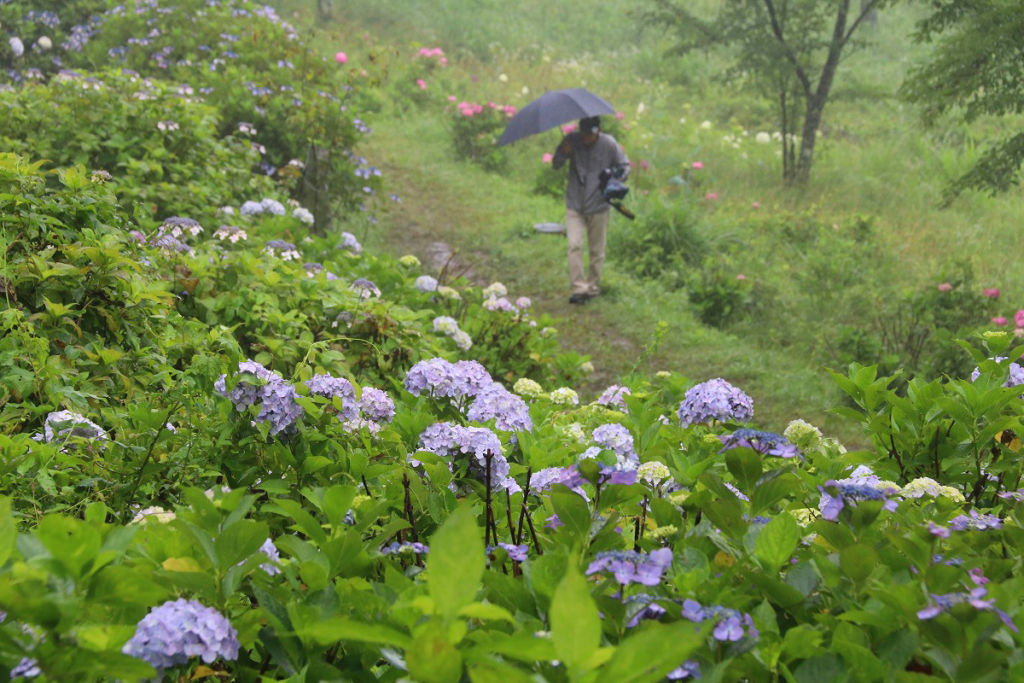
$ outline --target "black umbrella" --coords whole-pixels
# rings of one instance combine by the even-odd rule
[[[615,114],[615,108],[606,101],[583,88],[575,88],[548,92],[521,109],[510,121],[497,144],[504,145],[578,119],[605,114]]]

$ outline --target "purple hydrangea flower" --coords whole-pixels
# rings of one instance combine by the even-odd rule
[[[711,606],[705,607],[691,599],[686,599],[683,604],[681,615],[688,620],[698,623],[708,620],[713,620],[715,624],[712,634],[716,640],[724,642],[735,642],[741,639],[746,635],[754,639],[759,638],[759,633],[755,627],[751,616],[734,609],[718,606]]]
[[[994,599],[984,600],[988,590],[981,585],[967,592],[953,593],[942,595],[931,594],[932,605],[918,611],[917,615],[920,620],[926,620],[934,618],[960,604],[969,604],[979,610],[995,612],[1006,626],[1015,632],[1020,631],[1009,615],[996,607]]]
[[[476,361],[470,360],[460,360],[452,365],[452,372],[455,382],[455,389],[458,397],[475,397],[493,385],[494,381],[483,365]]]
[[[532,427],[532,420],[529,414],[529,407],[522,398],[508,391],[498,383],[492,383],[489,387],[483,388],[469,408],[467,415],[468,419],[478,422],[485,422],[494,418],[497,429],[504,431],[530,431]]]
[[[973,530],[1000,529],[1002,526],[1002,521],[998,516],[988,514],[980,513],[976,510],[971,510],[968,515],[960,515],[952,519],[949,524],[951,529],[958,531]]]
[[[607,388],[599,397],[596,402],[600,405],[618,409],[624,412],[629,412],[623,397],[631,395],[631,390],[627,387],[614,384]]]
[[[482,365],[475,361],[460,361],[453,364],[442,358],[435,358],[418,362],[409,370],[404,383],[406,390],[415,396],[423,394],[436,398],[449,398],[458,403],[467,397],[474,397],[493,384],[493,380]]]
[[[638,458],[633,448],[633,437],[627,428],[619,424],[612,423],[599,426],[594,431],[592,437],[594,442],[603,448],[615,451],[621,464],[627,461],[638,463]]]
[[[783,436],[778,434],[751,429],[739,429],[731,434],[718,436],[724,445],[719,453],[735,448],[742,447],[749,448],[762,455],[768,455],[785,458],[800,456],[800,450]]]
[[[489,556],[497,547],[505,550],[511,560],[515,562],[523,562],[527,560],[528,554],[528,545],[518,545],[500,542],[495,546],[488,546],[486,551]]]
[[[657,620],[666,613],[666,609],[656,602],[656,596],[645,594],[637,594],[626,597],[623,602],[626,608],[626,616],[630,618],[626,625],[628,629],[636,626],[643,620]]]
[[[583,497],[589,500],[581,485],[586,483],[574,465],[566,468],[555,467],[543,469],[532,474],[530,481],[530,491],[538,495],[557,484],[564,485]]]
[[[269,562],[260,565],[260,568],[271,577],[282,573],[278,566],[280,562],[280,556],[278,551],[272,540],[269,537],[262,545],[258,552],[260,552],[268,558]]]
[[[276,435],[291,429],[304,413],[303,409],[296,401],[297,395],[294,386],[282,380],[273,380],[262,387],[262,398],[261,409],[256,419],[259,422],[270,422],[270,435]]]
[[[395,414],[395,405],[393,401],[385,391],[371,387],[364,387],[359,402],[359,406],[366,418],[375,422],[391,422]]]
[[[753,417],[753,402],[749,396],[723,379],[717,378],[696,385],[687,391],[678,411],[678,416],[684,428],[694,424],[703,424],[715,420],[722,422],[749,422]]]
[[[889,498],[889,492],[867,484],[830,480],[825,483],[825,487],[836,488],[836,493],[830,493],[823,487],[818,487],[822,495],[819,505],[823,518],[830,521],[835,521],[844,507],[862,501],[884,501],[884,509],[891,511],[895,510],[898,502]]]
[[[515,306],[504,297],[492,297],[483,301],[483,306],[486,310],[515,313],[517,312]]]
[[[122,653],[144,660],[159,671],[188,663],[191,658],[200,657],[204,663],[210,664],[219,658],[231,661],[237,659],[239,647],[237,632],[226,618],[214,609],[192,600],[178,599],[164,604],[151,610],[137,625],[135,635],[123,646]]]
[[[671,566],[673,558],[672,550],[668,548],[661,548],[648,554],[634,551],[607,551],[598,553],[595,560],[590,564],[586,572],[587,576],[600,572],[609,572],[613,573],[617,582],[623,585],[634,583],[650,586],[658,585],[665,570]]]
[[[394,542],[385,546],[381,550],[382,555],[406,554],[411,554],[420,555],[429,553],[429,547],[422,543],[416,542]]]
[[[380,298],[381,292],[373,282],[365,278],[356,278],[350,287],[350,289],[358,294],[361,299],[368,299],[372,297]]]
[[[420,443],[421,449],[442,456],[449,456],[456,447],[456,430],[458,426],[448,422],[439,422],[429,426],[420,434]],[[416,466],[420,462],[412,460],[410,455],[410,462]]]
[[[1024,367],[1013,361],[1009,366],[1009,375],[1007,381],[1003,383],[1002,387],[1013,387],[1024,384]],[[971,377],[972,382],[976,381],[980,375],[980,368],[976,367],[972,372]],[[996,356],[993,360],[998,363],[1005,361],[1007,357]]]
[[[637,479],[637,472],[635,463],[628,463],[624,466],[619,465],[609,466],[599,462],[599,479],[598,484],[603,485],[607,484],[630,485],[636,483]]]
[[[358,255],[362,253],[362,247],[355,236],[348,232],[342,232],[341,235],[342,240],[339,244],[337,248],[346,250],[355,255]]]
[[[313,263],[304,263],[303,268],[307,271],[307,275],[311,278],[326,270],[321,263],[311,262]],[[328,281],[334,281],[339,279],[337,275],[327,270],[325,276]]]
[[[667,680],[674,681],[688,679],[697,679],[701,678],[701,674],[698,661],[689,660],[666,675]]]
[[[357,418],[359,414],[359,407],[356,400],[355,389],[349,380],[344,378],[337,378],[325,373],[315,375],[305,382],[306,387],[312,395],[325,397],[330,399],[339,398],[342,406],[339,418],[343,421],[349,421]]]
[[[226,387],[226,375],[221,375],[214,385],[215,391],[232,402],[236,411],[241,412],[261,398],[263,384],[275,380],[282,380],[281,376],[255,361],[247,360],[239,362],[238,371],[235,376],[241,376],[234,388],[228,393]],[[261,383],[253,382],[254,378]]]
[[[998,497],[1009,500],[1013,500],[1017,502],[1024,502],[1024,488],[1019,490],[1010,492],[1002,492],[998,494],[997,493]]]

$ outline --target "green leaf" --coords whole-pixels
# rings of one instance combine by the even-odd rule
[[[795,474],[785,473],[762,482],[756,487],[751,497],[751,515],[757,515],[785,497],[799,490],[801,484],[800,480]]]
[[[11,505],[9,497],[0,497],[0,567],[5,565],[13,552],[17,535],[17,530],[13,519],[11,515]]]
[[[415,680],[425,683],[459,683],[462,671],[462,657],[459,651],[445,636],[444,629],[439,628],[439,624],[427,624],[420,628],[405,654],[409,672]]]
[[[878,556],[875,550],[869,546],[862,544],[853,544],[843,549],[840,554],[840,566],[844,573],[854,581],[858,583],[867,578],[874,570],[878,564]]]
[[[558,658],[564,662],[572,676],[581,673],[600,645],[601,631],[601,623],[597,607],[588,589],[586,582],[575,567],[571,565],[557,588],[553,597],[549,616],[555,648]]]
[[[220,532],[214,542],[214,546],[221,570],[225,572],[239,563],[248,559],[257,552],[269,536],[269,531],[266,523],[249,520],[240,520]]]
[[[352,641],[388,645],[404,649],[410,646],[411,640],[408,636],[392,628],[380,624],[360,622],[339,617],[305,625],[296,629],[296,635],[302,638],[309,639],[322,646],[329,646],[341,641]]]
[[[790,514],[783,511],[764,527],[757,537],[755,554],[767,571],[775,572],[784,564],[788,562],[799,544],[801,537],[801,530],[799,526]]]
[[[645,683],[663,680],[667,674],[687,660],[693,652],[703,645],[708,628],[697,629],[691,624],[682,622],[669,625],[653,624],[623,640],[617,648],[608,664],[600,670],[596,683]]]
[[[430,539],[430,552],[427,557],[427,563],[429,591],[440,613],[449,619],[456,615],[463,607],[473,602],[479,589],[485,568],[485,549],[472,507],[465,505],[457,509]]]
[[[753,451],[747,448],[733,448],[726,453],[726,463],[729,470],[733,475],[741,491],[748,495],[761,474],[762,470],[761,458]]]
[[[588,537],[592,522],[590,510],[585,500],[575,492],[567,491],[564,487],[556,486],[549,495],[556,514],[567,530],[579,539],[584,540]]]
[[[514,624],[516,621],[513,615],[507,610],[497,605],[489,603],[476,602],[464,607],[459,611],[458,616],[463,617],[482,620],[503,620]]]

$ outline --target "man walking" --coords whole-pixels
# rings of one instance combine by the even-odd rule
[[[602,169],[621,168],[624,180],[629,171],[629,161],[621,147],[613,137],[600,131],[600,118],[596,116],[579,120],[579,130],[565,136],[553,155],[552,167],[559,170],[569,159],[568,181],[565,196],[569,270],[571,290],[570,304],[581,304],[600,293],[601,272],[604,260],[607,229],[611,206],[603,197],[600,176]],[[588,245],[589,257],[589,271],[584,275],[583,258],[583,245],[585,237]]]

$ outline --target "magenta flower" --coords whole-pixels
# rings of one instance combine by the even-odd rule
[[[452,103],[456,102],[457,98],[453,95],[449,95],[447,99],[448,99],[448,101]]]
[[[644,171],[649,170],[651,166],[649,162],[645,160],[640,160],[639,163],[639,168]]]
[[[622,120],[626,117],[624,113],[620,111],[621,112],[616,112],[615,116],[616,120]]]
[[[943,282],[937,286],[938,291],[943,292],[950,292],[953,288],[952,284],[947,282]]]
[[[994,325],[1005,326],[1008,322],[1007,318],[1002,316],[992,317],[991,321]]]
[[[756,209],[760,208],[760,203],[756,201],[752,203],[752,208]]]
[[[990,298],[997,299],[1000,297],[1000,290],[997,288],[984,288],[983,291],[983,295]]]
[[[710,192],[705,195],[705,199],[710,200],[715,200],[719,199],[719,194],[714,192]]]
[[[561,130],[563,134],[568,134],[574,132],[578,124],[572,123],[561,126]]]
[[[1021,328],[1024,327],[1024,309],[1017,311],[1014,316],[1014,320],[1017,328]]]
[[[691,168],[695,170],[702,170],[704,167],[703,163],[699,161],[696,161],[691,164]]]
[[[348,59],[347,55],[344,52],[338,51],[335,56],[335,61],[340,64],[344,64],[347,63]]]
[[[422,79],[417,79],[416,81],[416,85],[422,90],[426,90],[427,86],[424,80]]]
[[[736,279],[739,280],[746,280],[747,278],[745,274],[741,273],[739,274],[737,274]]]
[[[550,164],[551,163],[553,159],[553,155],[549,153],[545,153],[542,157],[542,163],[546,164]]]

